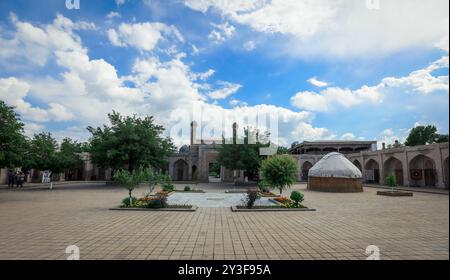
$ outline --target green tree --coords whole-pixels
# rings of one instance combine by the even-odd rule
[[[67,173],[72,169],[79,167],[83,162],[81,156],[83,150],[84,144],[80,143],[69,138],[64,138],[60,146],[60,150],[56,154],[56,160],[60,170],[62,170]]]
[[[152,116],[147,116],[144,118],[139,118],[135,116],[122,117],[119,113],[113,111],[113,113],[108,115],[111,126],[104,125],[103,128],[99,128],[87,127],[92,136],[90,140],[90,151],[93,162],[103,167],[111,167],[117,169],[125,167],[131,172],[139,166],[145,166],[162,167],[165,162],[165,158],[174,152],[175,148],[170,138],[163,138],[161,134],[165,131],[162,126],[155,124]]]
[[[436,143],[442,143],[449,142],[449,135],[447,134],[438,134],[436,140],[435,139]]]
[[[280,192],[281,196],[283,189],[287,188],[296,182],[296,178],[298,170],[298,166],[296,161],[289,155],[284,154],[282,155],[275,155],[268,158],[263,161],[261,165],[261,171],[264,181],[268,183],[271,188],[277,188]]]
[[[412,129],[409,134],[405,142],[405,145],[408,146],[424,145],[428,144],[437,143],[448,142],[449,137],[447,136],[449,135],[438,134],[437,132],[437,128],[433,125],[429,125],[425,126],[417,126]]]
[[[156,186],[160,184],[164,184],[170,182],[171,180],[169,176],[156,171],[152,170],[149,168],[144,172],[145,181],[147,181],[149,186],[149,194],[151,194],[154,190]]]
[[[34,135],[30,142],[29,150],[30,160],[30,165],[34,168],[41,170],[49,170],[53,172],[61,172],[62,169],[58,162],[57,151],[58,146],[56,140],[52,137],[50,133],[40,133]]]
[[[286,147],[280,146],[278,146],[277,153],[278,154],[288,154],[290,153],[290,149]]]
[[[140,168],[134,172],[132,172],[125,170],[119,169],[114,175],[114,180],[120,185],[128,190],[129,200],[129,205],[131,206],[133,205],[133,201],[132,192],[138,185],[145,181],[147,176],[148,176],[148,171],[145,170],[141,168]]]
[[[25,153],[28,143],[26,138],[23,134],[23,130],[24,124],[22,123],[18,114],[14,112],[14,108],[8,106],[2,101],[0,101],[0,168],[9,167],[15,167],[22,166],[26,162]]]
[[[219,153],[217,160],[219,164],[230,170],[244,170],[250,178],[257,174],[258,170],[261,166],[261,162],[263,158],[259,153],[260,147],[267,147],[267,144],[263,144],[268,137],[268,133],[260,134],[259,131],[254,131],[247,128],[244,131],[244,137],[237,137],[236,133],[232,138],[227,141],[223,138],[223,142],[217,149]],[[253,141],[249,141],[249,139],[253,139]]]

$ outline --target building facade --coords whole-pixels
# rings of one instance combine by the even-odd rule
[[[296,180],[306,182],[308,178],[308,172],[324,155],[334,151],[345,155],[362,173],[364,182],[374,184],[385,184],[385,178],[390,174],[394,174],[398,185],[418,187],[432,187],[444,189],[449,187],[449,153],[448,149],[449,143],[444,143],[410,147],[402,146],[397,142],[388,148],[383,144],[383,149],[377,149],[377,141],[307,141],[293,145],[290,150],[292,157],[298,162],[299,170]],[[245,181],[245,175],[243,171],[235,173],[220,166],[220,178],[210,178],[210,166],[217,162],[218,153],[216,149],[221,141],[196,140],[196,125],[194,121],[191,128],[191,145],[182,149],[176,154],[169,158],[168,172],[174,181],[198,181],[202,182],[215,181],[232,182],[235,174],[237,181]]]
[[[400,146],[398,142],[391,147],[387,149],[383,143],[383,149],[379,150],[373,149],[360,150],[357,152],[348,152],[344,154],[352,163],[360,169],[363,175],[364,182],[374,184],[385,184],[385,178],[390,174],[394,174],[398,185],[402,186],[421,187],[432,187],[444,189],[449,189],[449,143],[445,143],[417,146],[410,147],[406,146]],[[298,149],[294,149],[293,157],[298,161],[300,169],[297,180],[302,181],[307,181],[309,169],[325,155],[334,146],[335,150],[344,145],[342,142],[333,143],[329,142],[330,148],[325,148],[320,151],[316,149],[306,152],[302,154],[298,154]],[[352,140],[352,145],[359,145]]]
[[[52,181],[92,181],[99,180],[104,181],[111,180],[111,169],[105,169],[98,166],[92,163],[89,153],[85,152],[81,154],[82,164],[78,168],[70,170],[66,173],[54,174],[52,176]],[[42,171],[34,169],[32,169],[28,175],[27,173],[26,180],[27,183],[37,183],[41,182],[42,178]],[[0,184],[7,184],[7,169],[0,169]]]
[[[236,173],[221,166],[217,173],[217,176],[210,176],[213,167],[217,162],[218,153],[217,148],[221,143],[221,139],[215,140],[211,140],[197,139],[196,133],[197,125],[194,121],[191,124],[191,129],[190,146],[185,146],[180,149],[179,152],[168,158],[168,172],[173,181],[180,181],[221,182],[232,182],[235,178],[239,181],[244,181],[244,171],[237,171]]]
[[[291,156],[298,162],[299,170],[296,180],[306,182],[308,178],[308,172],[324,155],[333,152],[338,152],[344,155],[362,172],[364,183],[385,185],[385,179],[389,174],[394,174],[398,185],[418,187],[433,187],[447,190],[449,186],[449,143],[444,143],[410,147],[402,146],[397,142],[392,146],[386,147],[383,142],[382,149],[377,149],[377,141],[307,141],[297,144],[293,144],[290,150]],[[235,171],[229,170],[217,163],[218,154],[217,147],[221,144],[221,140],[211,140],[197,139],[196,134],[197,125],[194,121],[191,125],[191,132],[190,145],[182,147],[179,152],[169,157],[166,171],[174,181],[225,182],[246,181],[245,171]],[[111,169],[104,169],[92,164],[89,153],[82,153],[83,164],[78,168],[62,174],[53,174],[53,181],[106,180],[111,180]],[[33,169],[27,177],[27,182],[40,182],[43,172]],[[7,182],[7,170],[3,168],[0,172],[0,184]]]

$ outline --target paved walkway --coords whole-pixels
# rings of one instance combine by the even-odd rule
[[[364,193],[346,194],[321,193],[305,190],[305,185],[294,186],[305,193],[304,204],[318,210],[314,212],[266,212],[236,213],[227,208],[200,208],[195,212],[152,212],[108,211],[109,207],[115,206],[128,194],[120,187],[98,185],[53,189],[0,190],[0,259],[66,259],[65,248],[71,244],[80,247],[81,259],[286,259],[366,259],[366,246],[375,245],[380,248],[381,259],[449,259],[449,201],[448,196],[415,192],[414,197],[377,197],[375,188],[365,188]],[[134,192],[138,196],[145,192],[147,188],[140,188]],[[211,186],[212,191],[221,191],[215,186]],[[209,184],[201,187],[209,189]]]

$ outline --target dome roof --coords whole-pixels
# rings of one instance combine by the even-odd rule
[[[347,158],[341,154],[336,152],[333,152],[326,155],[313,166],[309,171],[308,176],[317,177],[324,177],[347,178],[362,178],[362,174],[360,170],[351,162]]]

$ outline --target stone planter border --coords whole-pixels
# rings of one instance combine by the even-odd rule
[[[377,191],[377,195],[387,196],[394,197],[411,197],[413,196],[413,192],[397,191]]]
[[[172,191],[166,194],[168,196],[169,196],[175,193],[175,189],[174,191]],[[157,193],[153,193],[155,194],[151,194],[150,196],[156,196],[161,195]]]
[[[310,208],[279,208],[275,207],[271,208],[254,208],[250,209],[244,208],[239,208],[236,206],[231,206],[231,211],[234,212],[281,212],[304,211],[316,211],[316,209]]]
[[[202,190],[193,190],[189,191],[179,190],[174,190],[174,192],[181,193],[206,193],[206,191]]]
[[[131,211],[158,212],[195,212],[198,208],[198,206],[195,206],[195,205],[190,208],[123,208],[119,207],[111,208],[108,210],[121,211]]]

